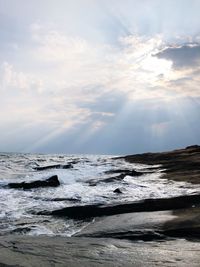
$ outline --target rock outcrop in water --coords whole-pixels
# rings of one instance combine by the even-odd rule
[[[22,189],[30,189],[42,187],[56,187],[60,185],[57,174],[45,180],[38,180],[31,182],[12,183],[9,183],[8,186],[9,188]]]
[[[125,177],[127,175],[123,174],[118,174],[120,175],[115,176],[102,179],[92,179],[85,182],[87,183],[91,186],[95,186],[101,183],[111,183],[119,181],[122,181]]]
[[[123,193],[121,189],[119,188],[117,188],[112,192],[118,194],[122,194]]]
[[[132,176],[140,176],[144,174],[142,173],[136,175],[132,175],[131,173],[133,173],[133,171],[130,171],[130,174],[129,174],[128,170],[127,173],[122,173],[116,176],[114,176],[102,179],[92,179],[87,181],[86,183],[87,183],[91,186],[95,186],[101,183],[111,183],[116,182],[123,181],[123,180],[127,175]]]
[[[200,194],[195,195],[191,195],[175,197],[171,198],[149,199],[144,200],[136,202],[119,204],[109,205],[103,205],[97,204],[81,206],[76,206],[68,207],[52,211],[43,211],[38,213],[38,215],[50,215],[62,217],[67,217],[73,219],[86,219],[96,217],[108,216],[127,213],[140,212],[162,211],[167,210],[173,210],[177,209],[190,208],[195,205],[200,205]]]
[[[116,176],[114,176],[101,179],[92,179],[87,181],[86,183],[87,183],[91,186],[95,186],[99,184],[100,183],[111,183],[119,181],[121,181],[127,176],[138,177],[143,175],[147,173],[152,173],[152,171],[139,172],[134,170],[127,170],[118,169],[114,170],[110,170],[105,172],[107,174],[119,174]]]
[[[32,168],[37,171],[42,171],[50,169],[69,169],[73,168],[73,166],[71,163],[69,164],[64,165],[60,164],[53,165],[43,166],[39,166]]]
[[[132,176],[140,176],[144,174],[143,172],[139,172],[134,170],[129,170],[115,169],[117,170],[112,170],[106,171],[106,173],[111,174],[119,173],[124,175],[127,176],[125,175]]]

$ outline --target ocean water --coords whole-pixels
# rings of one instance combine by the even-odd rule
[[[0,235],[11,234],[44,235],[56,235],[71,236],[87,225],[91,221],[76,221],[65,218],[58,218],[51,216],[36,215],[37,212],[47,210],[49,211],[66,207],[77,205],[83,205],[97,203],[107,204],[136,201],[148,198],[152,198],[176,196],[195,193],[200,191],[198,186],[183,182],[176,182],[167,180],[162,178],[163,174],[162,165],[158,170],[151,173],[147,173],[148,165],[135,164],[131,164],[121,159],[116,159],[112,156],[80,155],[56,155],[1,153],[0,156]],[[57,175],[61,185],[55,188],[50,187],[27,190],[17,189],[11,189],[5,186],[11,182],[20,182],[24,181],[28,182],[36,180],[43,180],[53,175]],[[120,174],[108,174],[107,171],[118,169],[135,170],[144,172],[143,176],[127,176],[121,181],[114,181],[106,184],[103,179],[116,176]],[[59,164],[67,164],[72,163],[73,169],[51,169],[43,171],[36,171],[34,168],[38,166],[45,166]],[[124,194],[117,194],[113,192],[116,188],[120,188]],[[95,186],[91,186],[91,181],[97,182]]]

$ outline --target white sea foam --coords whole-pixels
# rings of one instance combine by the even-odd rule
[[[134,170],[144,170],[147,166],[139,164],[131,164],[121,160],[113,160],[111,156],[81,156],[51,155],[11,154],[0,155],[1,170],[0,173],[0,220],[1,218],[0,229],[1,233],[15,232],[26,233],[32,235],[39,235],[43,234],[50,235],[64,235],[69,236],[78,231],[85,226],[85,222],[78,222],[71,220],[54,218],[52,217],[33,215],[39,211],[59,209],[66,206],[81,205],[95,203],[114,203],[139,200],[147,198],[151,198],[175,196],[186,194],[191,194],[200,190],[197,186],[188,183],[169,181],[164,179],[160,179],[163,174],[159,171],[152,173],[147,173],[141,176],[127,176],[121,181],[114,181],[109,183],[99,182],[106,178],[118,175],[119,174],[108,174],[107,171],[121,169]],[[8,183],[13,182],[30,181],[48,178],[53,175],[58,175],[61,185],[55,188],[41,188],[29,190],[8,189],[3,187]],[[33,167],[60,164],[65,164],[74,162],[72,169],[52,169],[44,171],[35,171]],[[116,194],[112,191],[119,187],[123,192],[123,194]],[[97,181],[96,186],[92,186],[87,182],[92,180]],[[62,199],[62,201],[57,200]]]

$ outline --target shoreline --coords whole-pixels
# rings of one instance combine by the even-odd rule
[[[46,266],[90,267],[101,266],[109,267],[150,266],[188,266],[195,267],[199,266],[200,258],[200,194],[195,195],[175,197],[167,199],[161,199],[145,200],[140,202],[126,203],[116,206],[106,206],[102,208],[98,206],[88,207],[78,206],[70,210],[66,208],[60,211],[62,216],[66,216],[72,214],[77,219],[96,218],[92,222],[73,237],[13,235],[0,236],[0,267],[13,266],[13,267]],[[156,153],[148,153],[137,155],[126,156],[121,158],[126,160],[131,163],[139,163],[151,165],[161,164],[163,169],[165,169],[163,178],[171,180],[200,184],[200,146],[191,146],[184,149],[176,150],[168,152]],[[59,216],[58,210],[49,216]]]
[[[179,149],[167,152],[150,153],[146,153],[133,155],[129,155],[124,157],[119,157],[125,160],[130,163],[136,163],[152,165],[162,165],[162,168],[165,169],[163,177],[165,179],[177,181],[182,181],[196,184],[200,184],[200,146],[196,145],[192,146],[189,146],[184,149]]]

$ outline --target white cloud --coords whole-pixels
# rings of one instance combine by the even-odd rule
[[[25,90],[27,90],[37,88],[38,91],[42,90],[42,81],[36,77],[35,78],[33,74],[31,74],[21,71],[17,71],[15,70],[13,65],[8,63],[9,62],[3,62],[1,66],[1,81],[0,86],[1,90],[16,90],[20,92],[22,92]]]
[[[57,95],[63,97],[68,96],[73,101],[87,101],[89,100],[94,101],[100,95],[106,92],[113,91],[120,91],[128,95],[131,98],[138,99],[160,97],[164,98],[181,92],[178,88],[169,88],[168,84],[171,80],[180,79],[182,73],[172,70],[172,60],[163,58],[159,58],[155,56],[160,51],[164,51],[168,44],[165,43],[162,35],[156,35],[153,37],[148,37],[132,35],[121,37],[117,46],[93,43],[83,38],[68,35],[58,30],[51,25],[46,26],[36,23],[31,25],[30,32],[35,44],[27,53],[30,61],[37,66],[36,76],[40,77],[40,81],[43,86],[43,90]],[[184,90],[183,95],[191,94],[189,90]],[[93,90],[97,87],[101,88],[101,91]],[[88,87],[93,89],[88,91]],[[172,89],[174,94],[171,94]]]
[[[169,97],[171,92],[186,95],[191,95],[191,91],[187,90],[181,91],[176,84],[174,88],[169,88],[170,82],[185,76],[184,73],[176,70],[172,70],[172,61],[154,56],[165,49],[166,45],[161,35],[157,35],[153,37],[135,36],[132,35],[119,38],[118,46],[102,44],[94,44],[82,38],[68,35],[55,29],[52,25],[45,26],[39,23],[35,23],[30,26],[31,39],[35,42],[32,46],[23,51],[27,58],[22,69],[15,72],[13,66],[9,63],[4,64],[4,87],[15,87],[21,89],[31,89],[43,93],[54,95],[58,98],[70,98],[72,103],[76,103],[79,101],[95,101],[98,96],[110,91],[117,91],[122,92],[128,95],[130,99],[138,99],[160,97]],[[32,72],[26,73],[26,64],[33,65]],[[198,93],[194,85],[193,95]],[[97,87],[101,88],[101,90],[93,90]]]
[[[117,45],[94,43],[79,37],[68,35],[51,26],[47,27],[39,23],[31,24],[30,33],[31,45],[24,46],[24,51],[20,48],[16,51],[24,58],[21,64],[8,61],[2,63],[0,74],[1,97],[0,118],[2,122],[8,121],[29,127],[45,124],[49,131],[35,146],[39,146],[44,142],[48,142],[63,132],[88,123],[91,127],[85,135],[86,139],[104,127],[109,122],[108,118],[116,115],[102,110],[100,114],[95,114],[89,104],[94,103],[105,96],[122,94],[130,101],[159,98],[163,99],[186,96],[200,96],[199,85],[199,65],[189,69],[173,69],[171,59],[159,58],[154,55],[168,47],[160,34],[153,37],[131,36],[121,37]],[[151,129],[154,135],[162,135],[168,125],[156,124]]]

